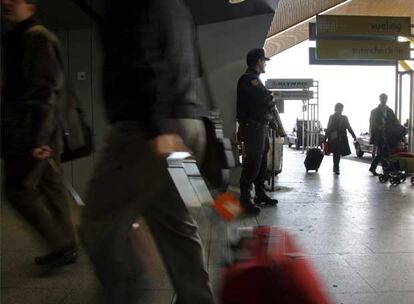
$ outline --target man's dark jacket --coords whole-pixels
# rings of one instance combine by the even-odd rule
[[[107,116],[111,124],[120,121],[130,120],[138,122],[146,136],[150,138],[163,134],[162,120],[166,118],[198,118],[200,114],[200,106],[196,102],[195,82],[198,71],[198,59],[196,55],[194,25],[190,14],[187,8],[181,0],[147,0],[139,1],[133,0],[119,1],[111,0],[105,17],[101,35],[104,53],[103,87]]]
[[[57,40],[52,33],[48,32],[44,27],[36,26],[36,21],[31,18],[13,27],[15,28],[7,33],[3,39],[3,56],[2,60],[3,66],[2,100],[1,109],[1,150],[3,158],[28,155],[32,149],[43,145],[49,145],[55,148],[57,144],[57,120],[53,108],[64,81],[63,70],[56,53],[56,46]]]
[[[385,130],[396,124],[399,124],[398,120],[392,109],[387,106],[385,106],[386,115],[385,116],[382,109],[380,104],[379,106],[371,111],[370,120],[370,140],[372,144],[377,144],[384,139],[385,135]]]

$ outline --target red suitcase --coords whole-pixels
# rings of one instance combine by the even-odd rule
[[[332,303],[327,296],[312,266],[300,251],[290,235],[285,231],[274,227],[265,226],[253,228],[251,237],[245,238],[242,242],[241,246],[244,259],[229,266],[225,273],[221,294],[222,303],[227,304],[279,304],[325,304]]]

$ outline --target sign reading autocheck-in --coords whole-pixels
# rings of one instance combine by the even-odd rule
[[[385,60],[394,59],[410,59],[410,46],[409,42],[385,41],[355,41],[349,40],[345,41],[337,40],[317,40],[317,57],[320,59],[381,59]]]

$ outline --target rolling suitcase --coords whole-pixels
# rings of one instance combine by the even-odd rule
[[[304,163],[307,172],[310,170],[314,170],[317,172],[320,166],[324,156],[324,153],[318,148],[310,148],[307,152],[306,157]]]
[[[240,258],[226,269],[221,290],[221,302],[228,304],[265,304],[272,303],[295,304],[327,304],[331,303],[313,267],[294,241],[290,234],[276,227],[262,226],[251,228],[241,228],[244,230],[237,248],[240,252]]]

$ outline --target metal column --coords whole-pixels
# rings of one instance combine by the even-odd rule
[[[414,71],[410,71],[410,95],[409,116],[409,127],[408,131],[409,151],[414,154]]]
[[[308,104],[307,108],[307,112],[306,129],[306,133],[307,135],[306,142],[304,140],[304,147],[306,143],[306,149],[310,146],[310,142],[311,132],[310,128],[311,122],[310,120],[312,119],[311,114],[312,110],[311,107],[310,100],[307,100],[307,104]],[[305,148],[304,149],[305,151]]]
[[[399,84],[398,91],[398,106],[395,113],[396,114],[398,119],[401,124],[402,120],[402,93],[403,87],[402,89],[403,81],[403,74],[399,74],[399,80],[398,78]]]
[[[403,83],[403,79],[406,74],[410,79],[409,83],[410,83],[409,109],[409,114],[408,137],[408,148],[410,152],[414,152],[414,144],[413,125],[414,113],[413,115],[414,91],[413,85],[414,79],[413,70],[408,71],[397,71],[396,96],[395,109],[395,113],[400,123],[404,123],[402,120],[402,107],[403,99],[402,101]]]
[[[302,110],[303,114],[302,125],[302,153],[304,153],[306,148],[305,147],[305,111],[308,111],[308,106],[309,100],[303,100]],[[298,142],[299,144],[299,139]]]
[[[395,105],[394,110],[396,115],[398,115],[398,108],[399,92],[399,72],[399,63],[397,59],[395,62]]]

